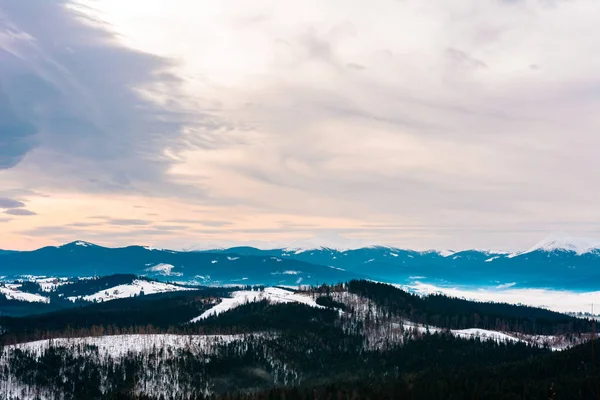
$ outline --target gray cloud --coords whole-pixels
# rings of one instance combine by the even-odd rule
[[[65,226],[79,228],[84,228],[96,226],[99,224],[95,223],[90,223],[82,222],[79,222],[75,223],[68,224]]]
[[[154,225],[153,228],[157,230],[168,231],[180,231],[184,229],[186,229],[186,227],[179,225]]]
[[[108,219],[106,222],[111,225],[122,226],[144,226],[149,225],[153,222],[152,221],[137,219]]]
[[[172,61],[126,48],[118,44],[114,36],[95,21],[66,7],[66,0],[43,2],[22,2],[1,0],[0,30],[13,32],[10,44],[0,42],[0,169],[21,167],[13,173],[20,177],[44,174],[46,182],[57,188],[66,187],[91,192],[131,192],[159,194],[165,189],[202,193],[194,188],[180,188],[166,176],[166,170],[176,161],[163,155],[167,148],[174,154],[189,145],[180,141],[184,125],[202,119],[201,113],[188,114],[175,99],[185,99],[179,92],[180,79],[167,71],[172,65]],[[140,94],[139,88],[149,90],[163,98],[161,106]],[[21,162],[33,149],[37,149],[35,155]]]
[[[0,197],[0,209],[5,209],[20,208],[26,206],[23,202],[16,200],[8,198],[4,198]]]
[[[34,136],[36,129],[32,124],[22,121],[18,116],[9,100],[8,96],[0,84],[0,170],[12,167],[19,163],[24,156],[34,146]],[[0,48],[0,63],[11,56]]]
[[[32,216],[37,215],[36,213],[30,210],[22,208],[13,208],[5,211],[3,212],[6,214],[17,216]]]

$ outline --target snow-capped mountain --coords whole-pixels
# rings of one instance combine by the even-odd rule
[[[325,249],[341,251],[353,250],[361,248],[377,246],[359,239],[354,239],[345,237],[335,233],[326,233],[306,239],[295,241],[284,247],[285,250],[290,251],[298,252],[298,253],[307,251]]]
[[[125,273],[157,279],[199,285],[240,285],[253,284],[276,285],[297,285],[341,282],[356,278],[365,278],[394,283],[409,283],[416,276],[432,283],[458,284],[496,287],[498,282],[515,282],[515,287],[547,287],[574,290],[600,289],[600,250],[595,241],[553,238],[541,242],[525,251],[511,253],[491,250],[434,251],[419,251],[382,246],[355,247],[361,245],[330,234],[327,246],[319,246],[320,240],[310,240],[286,247],[267,249],[243,247],[186,252],[139,246],[109,248],[79,241],[56,247],[47,247],[33,251],[0,252],[1,274],[8,278],[25,275],[60,277],[98,276]]]
[[[514,257],[539,251],[542,252],[563,252],[574,253],[577,255],[581,255],[598,251],[600,248],[600,241],[586,238],[566,237],[550,237],[539,242],[529,249],[521,252],[511,253],[509,257]]]

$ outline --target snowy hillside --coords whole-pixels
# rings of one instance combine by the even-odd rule
[[[49,303],[50,299],[41,295],[37,294],[24,292],[19,290],[20,285],[16,284],[8,284],[5,286],[0,286],[0,295],[4,295],[8,300],[14,300],[27,302],[42,303]]]
[[[287,303],[294,302],[308,305],[312,307],[322,307],[315,302],[309,295],[297,294],[291,291],[273,287],[268,287],[263,290],[249,291],[237,291],[232,293],[232,298],[222,298],[221,302],[190,321],[191,322],[197,322],[212,316],[217,315],[235,308],[246,303],[267,300],[271,303]]]
[[[105,289],[93,294],[82,296],[76,296],[68,297],[69,300],[74,301],[81,299],[82,300],[90,302],[100,302],[133,297],[138,296],[142,294],[146,295],[160,293],[180,291],[191,290],[195,289],[176,285],[159,282],[136,279],[129,284],[125,284]]]
[[[97,348],[101,358],[108,356],[112,358],[120,358],[130,353],[135,354],[149,351],[156,348],[162,349],[168,354],[173,354],[177,350],[189,348],[205,354],[210,354],[214,346],[244,339],[244,335],[184,335],[162,334],[133,334],[131,335],[122,335],[72,338],[59,338],[29,342],[7,346],[6,350],[11,351],[18,349],[31,352],[39,356],[51,346],[72,349],[80,348],[84,346],[93,346]]]

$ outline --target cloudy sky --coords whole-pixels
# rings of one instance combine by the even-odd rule
[[[600,237],[600,26],[600,6],[596,0],[482,0],[436,1],[405,0],[207,1],[183,0],[0,0],[0,248],[28,249],[80,239],[111,246],[135,243],[174,248],[256,242],[286,243],[316,235],[340,234],[356,240],[414,248],[526,248],[549,233],[564,232],[577,236]]]

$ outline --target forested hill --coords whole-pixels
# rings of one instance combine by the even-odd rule
[[[362,280],[352,280],[347,286],[349,292],[371,300],[376,304],[389,312],[406,318],[414,322],[452,329],[475,328],[548,335],[552,334],[575,333],[591,332],[593,328],[591,320],[577,318],[549,310],[521,305],[515,305],[503,303],[481,302],[470,301],[463,299],[454,298],[439,294],[421,296],[407,292],[392,285]]]
[[[586,398],[594,379],[590,340],[594,327],[591,322],[536,308],[503,304],[478,303],[436,295],[420,297],[393,286],[368,281],[354,280],[346,284],[330,285],[293,290],[279,287],[205,288],[132,297],[91,304],[80,303],[71,308],[47,314],[0,318],[3,347],[0,358],[0,393],[10,400],[31,398],[56,399],[239,399],[315,398],[358,399],[398,398],[415,399],[466,398],[546,399],[553,381],[560,398]]]

